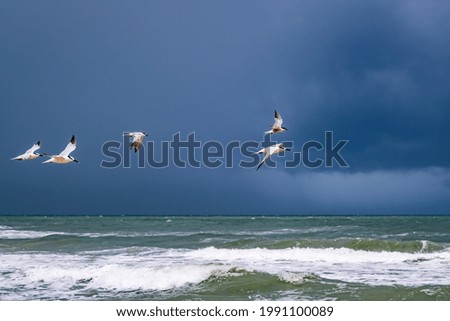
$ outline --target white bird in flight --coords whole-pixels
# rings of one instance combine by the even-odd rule
[[[287,128],[281,126],[283,122],[283,119],[282,119],[280,114],[275,110],[275,122],[272,127],[271,130],[265,132],[265,134],[269,134],[280,133],[287,130]]]
[[[133,149],[134,147],[134,151],[137,152],[140,147],[142,143],[143,139],[144,136],[148,136],[148,134],[144,132],[125,132],[124,135],[127,136],[132,137],[132,143],[130,147],[130,149]]]
[[[35,158],[44,156],[45,155],[34,152],[40,148],[40,141],[36,142],[31,148],[26,151],[25,153],[13,158],[10,159],[13,160],[30,160],[35,159]]]
[[[74,151],[76,148],[76,143],[75,136],[73,135],[70,141],[64,150],[58,155],[53,155],[43,154],[46,156],[50,157],[50,159],[42,163],[49,163],[64,164],[72,162],[76,162],[76,163],[80,162],[73,157],[69,154]]]
[[[283,143],[279,143],[262,149],[255,153],[258,154],[264,153],[265,155],[261,162],[259,164],[256,170],[257,170],[265,163],[267,159],[269,159],[271,155],[279,153],[285,151],[289,151],[291,150],[283,147]]]

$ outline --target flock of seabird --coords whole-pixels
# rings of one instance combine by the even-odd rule
[[[70,155],[76,148],[76,142],[75,137],[73,134],[65,149],[59,155],[52,155],[44,153],[40,154],[36,152],[40,147],[40,140],[24,153],[10,160],[30,160],[45,156],[50,158],[42,163],[66,164],[73,162],[80,162]],[[282,142],[259,150],[256,154],[266,154],[258,165],[257,170],[269,159],[271,155],[279,153],[289,149],[283,147]],[[136,153],[142,144],[143,138],[144,136],[148,136],[148,134],[144,132],[127,132],[123,134],[132,138],[130,149],[134,149]],[[275,109],[275,122],[269,131],[264,132],[264,134],[272,134],[284,132],[288,129],[282,126],[283,120],[280,114]]]
[[[69,154],[76,149],[76,142],[74,134],[69,143],[66,147],[60,154],[56,155],[52,155],[44,153],[40,154],[35,152],[40,148],[40,141],[39,141],[23,154],[13,158],[10,160],[31,160],[40,157],[47,156],[51,158],[42,163],[49,163],[64,164],[72,162],[79,162],[73,157]]]

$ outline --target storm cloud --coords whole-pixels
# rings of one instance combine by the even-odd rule
[[[450,126],[450,78],[449,3],[445,1],[148,1],[88,1],[66,2],[45,1],[4,1],[0,3],[0,110],[3,145],[1,156],[1,214],[210,214],[292,215],[299,214],[448,214],[450,207]],[[261,141],[273,118],[274,108],[281,113],[289,130],[271,137],[278,142],[291,141],[297,153],[307,141],[323,142],[326,131],[332,131],[335,140],[349,140],[341,152],[349,167],[283,168],[283,157],[273,157],[279,168],[244,169],[240,167],[211,169],[205,168],[128,168],[104,169],[99,166],[105,158],[100,149],[106,141],[121,141],[123,131],[143,130],[154,143],[169,140],[178,131],[183,138],[193,131],[202,142],[214,140],[226,145],[229,141]],[[62,166],[42,165],[39,161],[13,162],[8,159],[21,153],[39,139],[42,143],[42,152],[59,153],[73,134],[77,135],[78,147],[74,154],[81,163]]]

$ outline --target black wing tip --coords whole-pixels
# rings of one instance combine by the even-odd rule
[[[70,142],[73,144],[75,144],[75,135],[72,135]]]
[[[260,168],[264,163],[263,161],[261,164],[259,164],[256,170],[258,171]]]
[[[40,146],[40,141],[37,141],[36,145]]]

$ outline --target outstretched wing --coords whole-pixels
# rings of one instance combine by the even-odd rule
[[[66,147],[60,154],[60,156],[67,156],[76,149],[76,143],[75,136],[73,135],[69,143]]]
[[[40,148],[40,141],[38,141],[38,142],[34,144],[31,148],[26,151],[25,154],[31,154],[33,153]]]
[[[258,166],[256,170],[260,170],[259,169],[266,161],[270,156],[270,155],[271,154],[267,153]]]
[[[273,128],[280,128],[283,122],[283,120],[280,114],[275,110],[275,122],[273,126]]]
[[[12,160],[24,160],[24,159],[27,155],[25,154],[23,154],[16,157],[12,158],[9,159]]]

